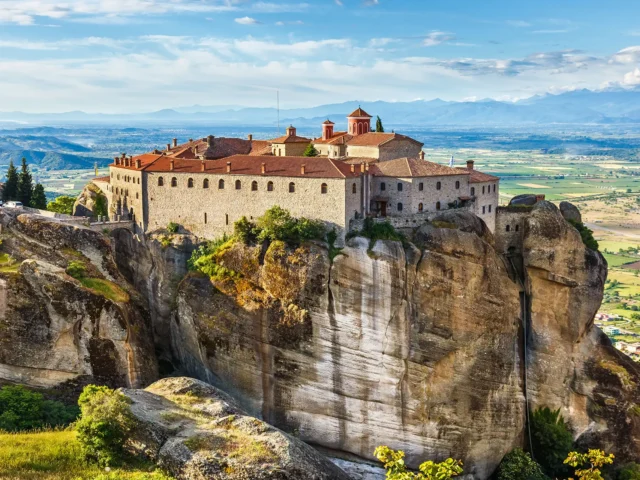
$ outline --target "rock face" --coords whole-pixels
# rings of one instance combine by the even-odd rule
[[[102,192],[99,187],[92,183],[88,183],[77,198],[73,208],[73,215],[75,216],[96,217],[95,209],[99,202],[101,202],[105,212],[108,212],[108,201],[106,196]]]
[[[146,455],[168,471],[175,478],[181,480],[263,480],[270,479],[279,480],[294,479],[317,480],[349,480],[348,476],[341,470],[311,447],[256,418],[248,416],[229,396],[208,384],[188,378],[168,378],[157,382],[143,390],[126,390],[122,391],[132,400],[131,410],[138,421],[130,447],[134,452]]]
[[[559,204],[560,211],[562,215],[567,221],[571,221],[577,223],[582,223],[582,219],[581,214],[579,210],[576,206],[569,202],[564,201]]]
[[[0,379],[39,387],[55,387],[64,384],[95,382],[116,386],[144,386],[157,378],[157,365],[149,332],[150,326],[149,317],[139,297],[122,279],[110,254],[109,244],[102,235],[87,229],[64,224],[33,215],[12,216],[3,211],[0,215],[2,230],[0,281]],[[82,282],[66,274],[65,269],[72,262],[84,265],[86,277]]]
[[[509,205],[518,205],[531,206],[535,205],[538,200],[537,196],[533,194],[522,194],[516,196],[511,199]]]

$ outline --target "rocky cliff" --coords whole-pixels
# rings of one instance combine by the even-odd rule
[[[110,244],[101,234],[82,227],[72,226],[34,215],[19,215],[3,209],[0,213],[1,234],[0,256],[0,379],[40,387],[81,384],[92,381],[115,386],[144,386],[157,378],[157,366],[150,334],[150,318],[141,298],[122,278],[111,256]],[[70,276],[65,270],[73,263],[82,275]]]

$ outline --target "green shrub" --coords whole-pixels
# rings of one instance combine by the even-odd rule
[[[93,210],[94,217],[103,216],[107,217],[108,213],[107,202],[106,196],[100,193],[97,196],[95,200]]]
[[[618,471],[616,479],[619,480],[640,480],[640,464],[632,462],[622,466]]]
[[[408,470],[404,460],[405,455],[403,451],[395,451],[386,446],[380,446],[375,449],[374,454],[378,460],[384,464],[387,480],[448,480],[461,474],[463,470],[461,461],[450,458],[440,463],[436,463],[432,461],[423,462],[419,467],[419,472],[412,472]]]
[[[71,196],[63,196],[58,197],[51,201],[47,204],[47,210],[58,213],[64,214],[71,215],[73,211],[73,205],[75,204],[76,198]]]
[[[227,250],[233,246],[235,239],[230,239],[225,234],[223,237],[206,243],[194,250],[188,262],[188,268],[193,271],[197,271],[217,280],[234,277],[240,275],[236,272],[227,268],[220,264],[221,257]]]
[[[234,223],[234,236],[240,241],[246,245],[252,244],[256,243],[258,236],[259,232],[255,223],[250,221],[244,216]]]
[[[570,473],[563,462],[571,450],[573,442],[573,437],[560,413],[560,410],[552,411],[547,407],[536,409],[531,416],[532,450],[535,457],[545,473],[552,478],[565,477]]]
[[[78,401],[81,411],[81,417],[76,424],[78,439],[82,446],[85,457],[96,462],[102,466],[117,465],[127,456],[123,447],[135,425],[135,420],[131,412],[129,399],[120,392],[104,386],[88,385],[83,391]]]
[[[354,231],[349,233],[348,237],[361,236],[370,239],[370,247],[371,249],[377,240],[384,240],[405,241],[405,237],[401,233],[396,231],[394,227],[387,221],[381,223],[375,222],[373,218],[367,216],[363,223],[363,227],[361,231]]]
[[[44,399],[43,395],[29,390],[22,386],[5,386],[0,389],[0,430],[12,432],[68,425],[77,417],[78,412],[76,406],[67,406],[60,402]]]
[[[498,468],[496,480],[547,480],[548,478],[543,473],[540,465],[532,459],[530,455],[522,450],[518,448],[505,455]]]
[[[173,222],[169,222],[166,228],[169,233],[177,233],[179,229],[179,225],[178,224]]]
[[[580,234],[583,242],[585,246],[590,249],[596,251],[599,249],[599,245],[597,241],[593,236],[593,231],[583,224],[583,223],[572,220],[568,220],[570,224],[576,228]]]
[[[83,278],[86,274],[86,268],[83,262],[77,261],[71,261],[68,265],[66,271],[67,274],[76,279]]]

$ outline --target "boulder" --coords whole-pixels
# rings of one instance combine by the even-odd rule
[[[562,201],[559,205],[560,211],[563,217],[568,221],[576,223],[582,223],[582,219],[581,214],[578,208],[570,202]]]
[[[108,212],[108,201],[106,196],[98,186],[93,183],[88,183],[77,198],[74,204],[72,216],[96,217],[95,210],[98,201],[102,202],[106,212]]]
[[[178,480],[293,480],[297,479],[314,480],[349,480],[348,476],[338,467],[310,446],[254,417],[249,416],[227,395],[209,384],[189,378],[180,377],[163,379],[142,390],[123,389],[123,393],[132,400],[131,409],[138,422],[128,447],[134,453],[148,457]]]
[[[511,199],[509,205],[522,205],[531,206],[537,204],[537,196],[533,194],[523,194],[515,196]]]

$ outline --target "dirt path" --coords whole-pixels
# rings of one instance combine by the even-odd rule
[[[594,231],[600,230],[627,237],[635,239],[640,240],[640,234],[630,233],[605,227],[599,224],[589,223],[584,224]]]

